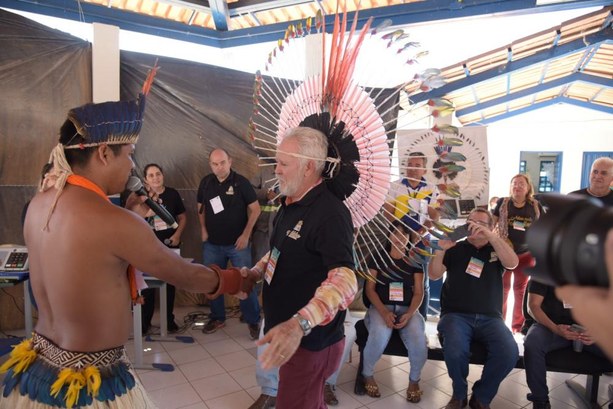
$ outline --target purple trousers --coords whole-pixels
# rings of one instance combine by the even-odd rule
[[[280,367],[278,392],[276,404],[276,409],[327,409],[323,395],[325,380],[335,372],[340,362],[344,347],[345,340],[344,339],[320,351],[312,351],[299,347],[290,360]]]

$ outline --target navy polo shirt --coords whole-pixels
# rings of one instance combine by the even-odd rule
[[[270,283],[265,282],[263,288],[263,305],[266,319],[265,333],[276,325],[289,319],[309,302],[314,295],[316,290],[327,277],[328,271],[337,267],[354,268],[352,251],[353,231],[351,216],[345,205],[325,187],[323,182],[312,189],[299,201],[286,205],[284,199],[275,220],[270,243],[272,249],[278,249],[280,253]],[[316,326],[308,336],[302,338],[301,346],[308,350],[319,351],[341,340],[344,336],[344,326],[345,311],[339,311],[334,319],[325,326]]]
[[[454,247],[447,250],[444,255],[443,263],[447,270],[447,275],[441,292],[441,316],[449,312],[458,313],[479,314],[502,318],[502,300],[503,288],[502,277],[504,269],[494,249],[489,243],[479,249],[466,240],[458,242]],[[484,263],[479,279],[465,272],[472,257]]]
[[[221,183],[214,174],[210,174],[201,179],[197,194],[197,202],[204,207],[205,224],[209,237],[207,242],[217,245],[234,245],[237,239],[243,232],[248,220],[247,205],[257,201],[256,193],[248,180],[241,175],[231,170],[229,176]],[[219,196],[224,209],[215,215],[210,201]]]

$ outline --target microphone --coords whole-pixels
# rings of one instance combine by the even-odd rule
[[[173,216],[163,207],[158,203],[152,200],[148,195],[148,193],[144,187],[141,180],[135,176],[131,176],[128,180],[126,187],[129,191],[135,192],[138,196],[145,196],[148,198],[144,201],[150,208],[157,215],[168,225],[174,229],[178,228],[178,224],[175,220]]]

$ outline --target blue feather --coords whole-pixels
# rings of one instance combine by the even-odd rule
[[[18,384],[20,376],[17,374],[15,374],[13,368],[12,368],[7,371],[3,383],[4,383],[4,387],[3,396],[7,397],[15,387]]]

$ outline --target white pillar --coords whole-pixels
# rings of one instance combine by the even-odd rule
[[[119,40],[119,27],[97,23],[93,23],[92,69],[92,90],[93,102],[97,103],[109,101],[118,101],[120,96],[120,63]]]

